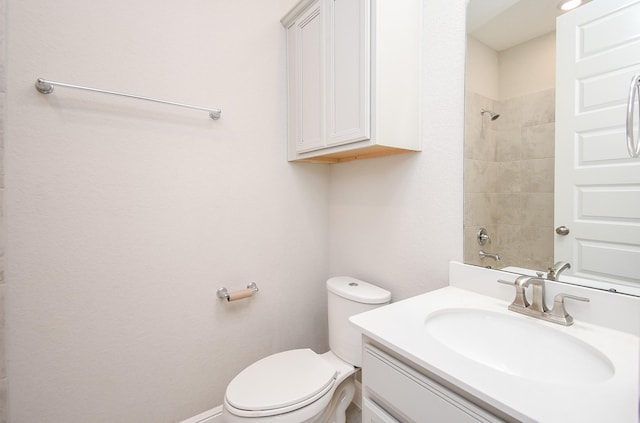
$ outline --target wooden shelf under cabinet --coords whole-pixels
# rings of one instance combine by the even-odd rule
[[[386,146],[372,145],[373,146],[364,147],[352,150],[348,150],[335,153],[331,153],[305,158],[290,160],[295,162],[316,163],[332,164],[372,158],[407,153],[412,152],[416,152],[416,150],[412,150]]]

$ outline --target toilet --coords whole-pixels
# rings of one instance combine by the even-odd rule
[[[350,277],[331,277],[327,282],[329,343],[330,351],[319,355],[310,349],[300,349],[285,351],[268,356],[252,364],[239,373],[227,386],[223,405],[224,423],[345,423],[345,410],[352,401],[355,392],[354,373],[362,365],[361,334],[350,325],[348,317],[390,303],[390,292],[366,282]]]

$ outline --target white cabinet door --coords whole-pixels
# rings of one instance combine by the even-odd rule
[[[329,0],[327,4],[327,24],[326,93],[326,123],[327,145],[331,146],[368,139],[370,135],[370,81],[371,21],[370,0]]]
[[[637,286],[640,282],[640,171],[640,160],[629,158],[626,147],[626,102],[632,75],[640,73],[640,0],[601,0],[593,1],[557,19],[557,67],[555,225],[568,227],[570,231],[567,236],[555,235],[555,260],[570,261],[574,275]]]
[[[289,104],[289,115],[290,119],[289,134],[290,140],[294,138],[296,145],[296,151],[301,152],[309,151],[324,147],[324,137],[322,99],[324,87],[324,81],[322,70],[324,63],[322,39],[323,9],[319,0],[299,17],[288,30]]]

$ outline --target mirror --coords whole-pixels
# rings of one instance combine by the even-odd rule
[[[553,264],[553,200],[555,105],[555,18],[560,11],[555,0],[518,1],[514,0],[471,0],[468,7],[465,144],[465,263],[501,268],[513,266],[544,271]],[[478,242],[478,230],[486,228],[485,241]]]
[[[467,12],[467,64],[465,110],[464,187],[464,263],[533,274],[537,271],[547,271],[554,262],[554,176],[555,134],[555,18],[563,12],[558,7],[558,0],[470,0]],[[599,286],[596,281],[593,286],[607,289],[613,285]]]

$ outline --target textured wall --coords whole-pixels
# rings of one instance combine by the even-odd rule
[[[396,300],[446,285],[449,260],[462,258],[462,162],[465,0],[430,0],[424,2],[423,152],[331,166],[290,164],[285,161],[286,109],[284,34],[278,20],[295,1],[238,0],[233,2],[196,0],[152,6],[120,0],[103,4],[66,0],[49,4],[40,0],[10,0],[7,151],[7,346],[11,422],[174,422],[220,404],[226,384],[241,368],[270,352],[305,346],[326,351],[326,308],[324,282],[330,274],[353,274],[391,289]],[[32,84],[39,77],[224,108],[221,121],[212,123],[205,114],[59,88],[50,97],[36,93]],[[213,297],[218,286],[239,287],[253,279],[262,289],[256,297],[240,303],[221,304]]]
[[[390,290],[396,300],[444,286],[448,281],[448,260],[462,260],[462,175],[464,100],[465,28],[466,1],[424,0],[423,67],[423,152],[331,166],[330,217],[331,221],[330,262],[331,274],[350,274],[376,283]]]
[[[286,160],[286,104],[285,39],[279,20],[295,1],[238,0],[192,0],[157,3],[116,0],[109,2],[9,0],[6,159],[7,195],[7,327],[10,388],[9,416],[12,423],[57,422],[173,422],[221,404],[226,383],[241,369],[265,354],[306,345],[322,352],[327,351],[325,287],[327,274],[328,167],[290,164]],[[47,97],[34,91],[34,81],[39,77],[224,109],[220,121],[211,121],[206,113],[61,88]],[[219,286],[237,289],[254,280],[261,292],[250,300],[227,304],[214,297]]]
[[[4,155],[6,117],[5,113],[6,105],[6,24],[6,0],[0,0],[0,423],[7,421],[7,390],[8,382],[5,364],[5,296],[6,288],[4,275],[5,263],[5,235],[4,212]]]
[[[7,387],[8,383],[5,362],[5,294],[6,288],[4,276],[5,228],[4,217],[4,137],[6,121],[5,112],[7,86],[6,82],[7,76],[6,33],[7,24],[6,5],[5,0],[0,0],[0,422],[7,422]]]

